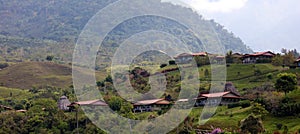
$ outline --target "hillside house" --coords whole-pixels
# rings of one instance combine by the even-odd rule
[[[134,103],[133,102],[134,109],[133,107],[133,112],[142,112],[157,111],[161,110],[165,108],[168,108],[170,106],[170,102],[164,99],[154,99],[150,100],[146,100],[138,101]]]
[[[206,52],[200,52],[198,53],[184,53],[180,54],[175,57],[174,58],[177,63],[190,63],[193,59],[195,57],[204,57],[208,56],[208,53]]]
[[[0,106],[0,112],[1,114],[2,110],[6,111],[7,110],[13,110],[13,108],[7,106],[1,105]]]
[[[276,55],[274,53],[270,51],[265,51],[267,52],[259,52],[252,54],[245,54],[242,58],[242,62],[245,63],[267,63],[271,62],[272,58]]]
[[[197,99],[195,104],[196,108],[198,106],[211,105],[217,104],[219,99],[221,98],[221,102],[218,104],[223,105],[225,105],[233,103],[235,103],[239,102],[242,98],[240,94],[236,89],[233,84],[234,83],[228,82],[225,85],[224,92],[208,93],[204,93],[199,95],[196,99]]]
[[[295,60],[295,63],[297,67],[300,67],[300,56],[299,58]]]
[[[225,62],[225,56],[217,56],[213,57],[213,58],[216,64],[224,64]]]
[[[69,105],[67,106],[70,107],[72,109],[74,109],[76,105],[77,106],[87,106],[91,107],[102,106],[108,106],[108,104],[103,101],[99,99],[94,100],[82,101],[77,102],[73,102]]]
[[[218,103],[221,105],[226,105],[238,102],[243,98],[241,96],[229,91],[225,92],[212,93],[206,94],[200,94],[196,101],[195,106],[198,107],[196,106],[213,105],[218,104]],[[218,101],[221,97],[221,102],[219,103],[219,101]]]

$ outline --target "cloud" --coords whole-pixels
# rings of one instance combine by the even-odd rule
[[[191,7],[195,10],[200,13],[207,12],[213,12],[215,13],[220,12],[224,13],[231,12],[235,10],[240,9],[243,7],[244,7],[248,0],[179,0],[173,1],[175,0],[163,0],[161,1],[168,2],[166,1],[171,2],[176,4],[187,5]]]

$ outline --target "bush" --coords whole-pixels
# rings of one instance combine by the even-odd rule
[[[170,60],[169,63],[169,65],[175,65],[176,64],[175,60]]]
[[[245,108],[251,106],[251,104],[249,100],[246,100],[242,101],[238,102],[240,103],[236,103],[228,104],[227,108],[228,106],[229,110],[231,108],[233,108],[241,106],[243,108]]]
[[[163,68],[167,66],[167,64],[162,64],[161,63],[160,68]]]
[[[21,104],[16,104],[14,107],[15,110],[19,110],[24,109],[24,106]]]
[[[46,58],[47,61],[52,61],[54,57],[55,56],[51,56],[49,54]]]
[[[0,69],[3,69],[9,66],[9,64],[7,63],[0,63]]]
[[[241,105],[238,103],[231,103],[233,104],[229,104],[227,105],[228,109],[238,107]]]
[[[122,104],[122,99],[118,97],[114,96],[108,101],[108,103],[110,108],[114,111],[120,111]]]
[[[96,83],[98,87],[104,87],[106,85],[104,83],[106,82],[102,81],[97,81]]]
[[[246,101],[242,101],[238,104],[243,108],[245,108],[251,106],[251,105],[249,100],[244,100]]]
[[[281,129],[283,125],[279,123],[280,124],[276,124],[276,128],[279,130],[281,130]]]

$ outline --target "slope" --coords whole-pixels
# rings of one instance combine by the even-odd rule
[[[0,81],[2,86],[14,88],[28,89],[28,88],[45,86],[49,85],[50,86],[54,86],[63,88],[71,85],[71,74],[72,70],[70,67],[49,62],[24,62],[22,63],[18,63],[10,66],[0,71]]]

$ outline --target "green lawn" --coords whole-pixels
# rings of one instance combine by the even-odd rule
[[[194,122],[193,125],[200,129],[205,129],[205,130],[213,128],[218,128],[218,127],[228,131],[237,130],[239,129],[239,124],[238,126],[239,121],[240,121],[245,118],[251,113],[250,111],[251,107],[245,108],[238,107],[229,109],[227,107],[223,106],[219,106],[215,115],[211,118],[203,125],[196,124],[198,123],[198,121]],[[267,131],[272,133],[277,130],[276,125],[277,124],[279,123],[288,127],[290,133],[298,131],[300,128],[300,118],[292,116],[290,117],[274,117],[270,115],[268,115],[264,117],[263,122],[264,127]],[[203,107],[198,107],[200,108],[194,108],[191,113],[190,116],[198,120],[201,113],[203,109]],[[283,129],[279,131],[282,133]]]

